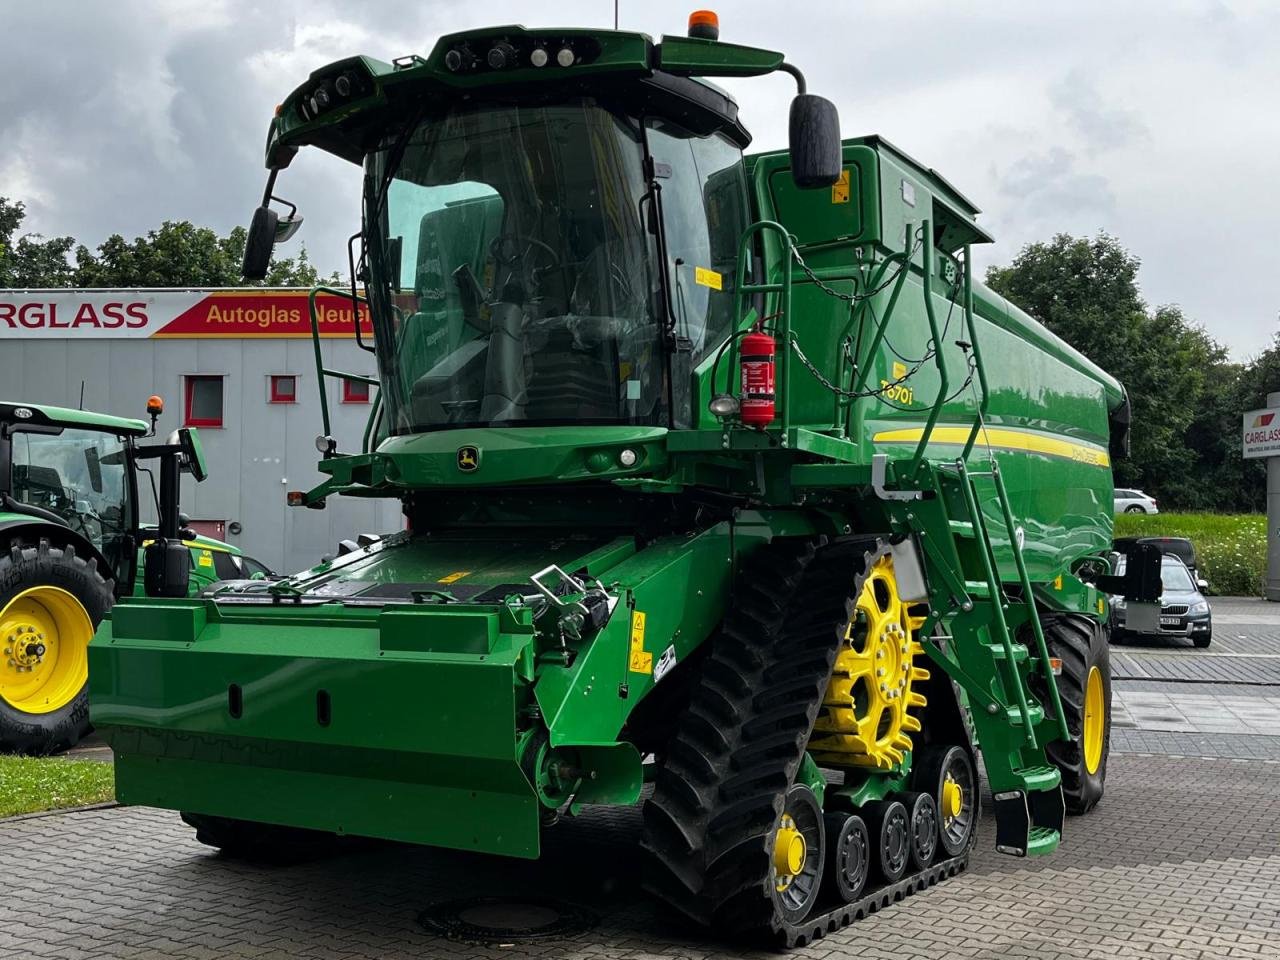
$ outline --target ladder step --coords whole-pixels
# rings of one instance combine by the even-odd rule
[[[989,584],[983,581],[977,581],[965,580],[964,585],[965,590],[971,597],[980,598],[989,598],[991,595]]]
[[[1030,658],[1030,653],[1025,645],[1016,642],[1012,644],[1013,654],[1013,663],[1021,663],[1026,661]],[[989,643],[984,645],[989,649],[992,659],[997,660],[1007,660],[1006,651],[1002,644],[996,643]]]
[[[1044,720],[1044,709],[1037,704],[1028,703],[1028,714],[1032,727],[1038,726]],[[1016,705],[1006,707],[1009,725],[1022,728],[1023,724],[1021,709]]]
[[[1033,827],[1029,833],[1026,850],[1026,856],[1037,856],[1052,853],[1059,845],[1062,836],[1058,830],[1044,827]]]
[[[1056,790],[1061,782],[1061,774],[1058,768],[1046,765],[1014,769],[1014,775],[1020,780],[1026,792],[1032,792]]]
[[[970,538],[975,536],[974,526],[971,521],[954,520],[950,520],[949,525],[951,532],[955,536]]]

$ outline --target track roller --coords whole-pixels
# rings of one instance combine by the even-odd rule
[[[871,842],[866,824],[861,816],[833,812],[825,814],[827,845],[824,887],[828,893],[836,891],[844,902],[851,902],[858,899],[866,885],[871,863]]]
[[[978,816],[978,802],[977,777],[970,755],[963,747],[932,745],[919,750],[912,776],[912,784],[917,791],[927,793],[934,799],[938,811],[939,837],[942,849],[947,857],[956,857],[967,849],[976,827]]]
[[[898,798],[908,810],[910,821],[910,841],[909,848],[912,870],[922,870],[932,863],[938,848],[940,837],[939,821],[937,805],[931,794],[921,792],[904,794]]]
[[[902,878],[906,871],[909,859],[910,835],[910,818],[906,807],[899,801],[890,799],[863,804],[862,810],[865,816],[873,848],[872,862],[875,866],[875,873],[883,882],[892,883]]]

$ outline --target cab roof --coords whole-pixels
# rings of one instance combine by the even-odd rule
[[[76,427],[136,437],[146,436],[149,432],[149,425],[141,420],[55,406],[11,401],[0,401],[0,423],[34,424],[44,426]]]

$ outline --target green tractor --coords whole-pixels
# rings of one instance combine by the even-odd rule
[[[321,510],[330,496],[399,498],[407,528],[275,584],[227,584],[201,599],[132,599],[121,603],[90,645],[92,719],[114,747],[119,800],[179,810],[205,843],[249,855],[339,833],[534,859],[557,820],[591,805],[642,805],[648,889],[696,922],[757,942],[798,945],[965,868],[979,819],[978,750],[993,794],[997,849],[1015,856],[1047,854],[1059,844],[1066,812],[1089,811],[1103,796],[1110,729],[1106,593],[1150,604],[1150,558],[1110,573],[1112,458],[1127,449],[1128,403],[1119,383],[972,276],[971,246],[988,240],[973,205],[942,177],[876,136],[840,140],[836,111],[780,53],[719,42],[714,24],[698,16],[688,37],[508,26],[443,36],[426,57],[345,59],[317,70],[279,106],[267,139],[268,184],[246,248],[245,275],[258,277],[299,218],[271,207],[279,173],[309,144],[359,166],[365,193],[350,293],[371,315],[380,397],[359,451],[338,452],[322,397],[321,486],[288,494],[291,505]],[[753,154],[735,102],[707,79],[780,73],[796,80],[788,150]],[[318,379],[350,376],[323,366],[317,340]]]
[[[134,595],[193,595],[217,580],[214,553],[236,549],[196,535],[177,521],[178,469],[185,467],[202,480],[204,468],[195,431],[183,430],[167,444],[143,445],[137,441],[152,435],[161,408],[158,398],[151,398],[151,427],[144,421],[30,403],[0,402],[0,606],[0,751],[45,754],[73,747],[89,730],[88,685],[88,645],[97,627],[118,597]],[[138,476],[141,461],[159,459],[162,485],[157,508],[172,530],[139,527]],[[161,581],[164,565],[153,560],[150,580],[146,566],[153,542],[161,552],[168,535],[187,556],[188,577],[178,586]],[[180,573],[181,561],[174,559],[174,570]]]

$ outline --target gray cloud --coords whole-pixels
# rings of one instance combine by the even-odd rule
[[[1150,136],[1149,132],[1136,111],[1126,109],[1104,99],[1092,81],[1080,69],[1073,69],[1063,78],[1049,87],[1049,101],[1063,116],[1068,126],[1080,135],[1085,145],[1095,150],[1107,150],[1123,147]]]

